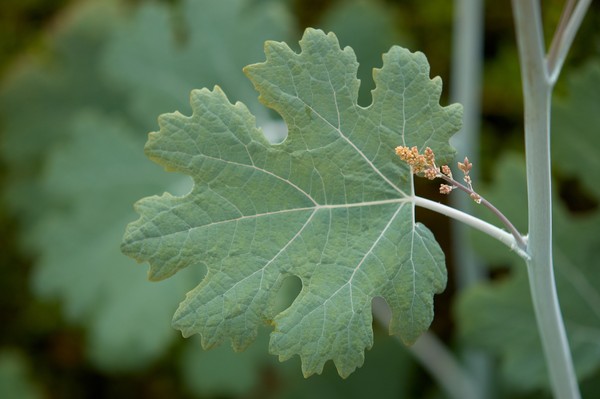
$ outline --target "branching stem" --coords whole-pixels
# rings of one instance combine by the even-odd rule
[[[592,0],[568,0],[564,8],[557,28],[551,43],[550,49],[546,58],[546,63],[548,74],[548,83],[552,86],[556,83],[570,47],[588,9]]]
[[[430,180],[440,178],[451,184],[449,185],[442,184],[439,191],[444,194],[449,194],[453,189],[457,188],[466,193],[477,203],[483,205],[492,211],[501,221],[513,236],[515,241],[509,246],[513,249],[518,249],[518,253],[525,259],[529,259],[527,244],[526,240],[504,214],[497,209],[493,204],[483,198],[473,190],[470,174],[473,164],[465,157],[464,162],[458,162],[458,167],[464,174],[464,180],[467,185],[462,184],[454,179],[450,168],[446,164],[440,168],[436,165],[434,151],[427,146],[421,155],[416,145],[411,148],[404,146],[399,146],[394,150],[398,156],[411,167],[412,174],[421,175]]]
[[[491,203],[477,193],[471,188],[466,186],[452,178],[441,173],[437,176],[448,182],[452,186],[457,188],[471,196],[476,196],[479,203],[489,209],[497,217],[513,236],[520,250],[527,253],[527,244],[525,238],[521,234],[505,215]]]
[[[529,259],[529,255],[526,251],[522,250],[513,235],[500,228],[471,215],[446,205],[417,196],[416,195],[413,199],[414,204],[423,208],[428,209],[454,219],[474,228],[496,239],[504,244],[514,251],[525,260]]]
[[[512,0],[521,70],[525,111],[525,136],[527,172],[529,224],[528,248],[531,258],[527,262],[531,294],[538,327],[549,373],[549,379],[554,396],[558,399],[579,399],[580,394],[564,323],[560,309],[554,276],[552,245],[552,199],[551,176],[550,129],[551,92],[574,36],[589,4],[589,0],[580,0],[576,6],[571,0],[565,8],[565,13],[561,19],[548,58],[545,57],[544,40],[542,32],[540,5],[538,0]]]

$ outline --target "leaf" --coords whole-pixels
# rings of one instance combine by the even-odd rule
[[[476,188],[483,197],[489,200],[493,200],[493,204],[514,224],[518,231],[527,232],[527,182],[522,154],[508,152],[503,154],[501,160],[494,176],[493,184]],[[522,258],[513,251],[507,251],[503,244],[487,235],[474,231],[471,236],[472,244],[478,255],[487,261],[490,267],[505,267],[513,265],[517,267],[523,267]],[[473,210],[479,218],[493,224],[498,224],[498,218],[485,207],[477,207]],[[498,188],[511,187],[503,191]]]
[[[600,87],[600,58],[596,57],[582,68],[567,76],[568,95],[556,100],[552,108],[553,150],[555,158],[555,166],[568,175],[578,177],[583,184],[596,198],[600,200],[600,188],[596,177],[600,171],[600,162],[597,155],[600,151],[600,135],[597,130],[600,125],[600,115],[598,111],[600,104],[600,91],[596,88]]]
[[[334,32],[341,43],[351,46],[360,61],[358,76],[361,82],[358,103],[367,105],[370,100],[372,85],[372,71],[380,62],[382,53],[395,44],[400,44],[408,48],[412,40],[407,40],[407,34],[398,32],[400,26],[406,26],[398,23],[398,8],[382,2],[374,1],[354,0],[334,3],[327,11],[323,17],[320,26],[323,30]]]
[[[200,351],[200,338],[193,337],[187,342],[182,353],[182,377],[191,391],[200,397],[236,397],[248,392],[263,392],[267,389],[276,390],[274,397],[281,399],[292,399],[325,397],[329,399],[358,399],[368,397],[373,391],[373,387],[377,386],[377,397],[382,399],[411,397],[410,393],[417,387],[420,381],[417,375],[418,368],[409,352],[379,328],[374,330],[377,345],[366,354],[367,361],[365,365],[346,379],[340,379],[333,367],[325,367],[322,374],[305,380],[297,371],[298,367],[297,362],[291,361],[285,364],[275,364],[274,357],[267,357],[268,336],[264,328],[259,330],[256,342],[242,353],[234,353],[230,347],[221,346],[208,351]],[[265,388],[265,373],[269,379]],[[269,396],[265,392],[261,397]]]
[[[129,24],[124,24],[114,31],[113,37],[104,57],[103,68],[109,79],[130,93],[130,112],[147,130],[155,127],[156,115],[167,109],[177,109],[183,112],[189,108],[186,100],[191,87],[200,87],[210,84],[218,84],[238,99],[248,104],[262,122],[271,119],[263,108],[257,107],[252,86],[243,75],[241,69],[261,53],[263,42],[268,39],[284,39],[291,36],[290,13],[278,3],[271,1],[252,6],[248,0],[186,0],[178,3],[177,7],[169,12],[165,4],[149,4],[139,9]]]
[[[287,377],[279,399],[325,398],[332,399],[359,399],[372,396],[375,391],[378,399],[406,398],[414,397],[414,392],[419,390],[420,379],[417,374],[419,369],[409,351],[399,345],[396,339],[388,336],[386,332],[376,328],[374,334],[377,344],[366,355],[366,362],[364,366],[344,380],[340,379],[333,367],[326,366],[322,375],[314,376],[308,380],[301,377],[297,372],[298,365],[292,361],[279,367]]]
[[[44,206],[39,202],[40,194],[36,179],[41,168],[42,160],[53,146],[63,140],[72,116],[81,110],[90,108],[110,112],[120,108],[124,104],[114,88],[98,78],[99,57],[106,45],[107,33],[120,22],[113,1],[99,2],[81,2],[70,9],[69,15],[63,17],[58,28],[42,42],[41,47],[44,51],[28,55],[15,64],[0,85],[0,109],[1,129],[0,152],[7,165],[7,188],[6,196],[9,204],[24,225],[28,226],[43,214]]]
[[[521,262],[511,266],[511,273],[509,277],[490,283],[482,283],[462,293],[457,305],[457,316],[461,339],[468,344],[485,348],[500,355],[502,372],[513,387],[530,390],[536,388],[549,387],[549,381],[532,305],[525,265]],[[600,244],[600,213],[596,212],[583,219],[568,215],[557,200],[554,212],[554,257],[555,275],[561,307],[574,360],[575,367],[579,380],[588,377],[600,368],[600,342],[597,338],[600,333],[600,295],[596,256],[597,249]],[[524,161],[515,156],[504,157],[498,167],[498,175],[503,177],[494,184],[494,189],[488,193],[487,198],[500,208],[510,208],[512,204],[522,203],[525,198],[518,198],[526,192],[518,188],[519,182],[524,181]],[[504,193],[513,193],[515,197],[511,198]]]
[[[266,356],[267,338],[265,332],[261,331],[258,336],[258,344],[241,354],[233,352],[230,347],[222,346],[211,351],[199,351],[200,339],[192,339],[186,346],[182,354],[182,363],[181,374],[188,388],[200,397],[213,397],[217,396],[228,397],[240,397],[256,388],[260,381],[261,373],[265,367],[269,365],[269,360]]]
[[[414,221],[411,174],[396,158],[393,147],[403,144],[432,147],[442,161],[453,155],[447,139],[460,127],[461,107],[456,105],[443,108],[438,104],[442,80],[430,78],[425,56],[394,46],[384,57],[384,67],[373,74],[376,84],[372,105],[365,109],[356,104],[359,83],[356,77],[357,63],[351,48],[340,49],[335,35],[308,29],[300,42],[301,54],[296,54],[284,43],[266,42],[267,62],[246,67],[245,71],[259,91],[261,101],[281,114],[290,129],[287,140],[279,145],[270,145],[256,127],[254,119],[243,103],[232,105],[218,87],[191,92],[192,117],[176,113],[159,117],[160,132],[151,133],[146,148],[146,155],[169,170],[190,174],[196,183],[190,194],[180,197],[167,194],[142,199],[135,207],[142,217],[128,226],[122,246],[125,254],[150,263],[150,279],[164,279],[189,265],[206,265],[207,277],[189,293],[174,316],[174,324],[186,337],[199,332],[205,349],[231,338],[233,349],[242,351],[256,338],[258,326],[267,321],[275,326],[269,350],[283,360],[300,354],[304,376],[321,372],[327,359],[333,359],[340,375],[345,377],[364,362],[364,349],[372,346],[371,299],[382,295],[393,310],[390,333],[399,335],[406,343],[412,343],[429,325],[433,316],[433,294],[442,290],[447,282],[443,254],[429,230]],[[283,280],[291,274],[302,279],[302,290],[290,307],[275,315],[271,304]]]
[[[143,279],[145,272],[118,251],[118,245],[125,222],[133,216],[129,204],[138,197],[177,183],[172,176],[155,176],[154,166],[145,162],[139,151],[142,147],[142,140],[136,137],[130,126],[118,119],[90,112],[81,114],[74,120],[66,133],[71,135],[71,141],[52,153],[44,177],[44,199],[49,205],[45,215],[28,234],[28,238],[39,257],[33,273],[33,288],[36,294],[45,298],[59,298],[68,319],[77,321],[89,327],[87,351],[94,363],[104,369],[121,370],[140,367],[165,352],[174,336],[167,323],[182,295],[191,288],[189,281],[200,276],[191,270],[164,284],[153,285]]]
[[[38,385],[32,381],[29,375],[29,366],[19,352],[14,351],[4,348],[0,353],[0,397],[4,398],[35,399],[43,397]]]

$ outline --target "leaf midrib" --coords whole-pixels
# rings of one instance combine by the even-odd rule
[[[324,209],[338,209],[373,206],[380,206],[392,204],[397,204],[412,203],[412,197],[407,197],[405,198],[400,198],[385,200],[370,201],[364,202],[345,204],[321,205],[318,204],[312,207],[294,208],[287,209],[270,212],[259,213],[251,215],[243,215],[237,218],[227,219],[203,225],[193,226],[185,230],[181,230],[168,233],[161,234],[157,236],[146,236],[145,239],[158,238],[163,239],[163,238],[186,232],[188,233],[196,229],[212,227],[212,226],[240,221],[250,219],[256,219],[280,214],[297,212],[310,211],[314,213]]]

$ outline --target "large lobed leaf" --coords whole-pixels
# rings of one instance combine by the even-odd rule
[[[359,85],[355,55],[350,48],[340,49],[335,35],[308,29],[300,43],[301,53],[295,53],[284,43],[266,42],[267,62],[246,67],[245,71],[260,93],[260,100],[283,116],[290,134],[281,145],[271,145],[255,125],[255,119],[241,102],[232,106],[220,88],[196,90],[191,93],[192,117],[176,113],[159,117],[160,132],[151,133],[145,150],[149,157],[166,168],[193,176],[195,184],[190,194],[180,197],[167,194],[146,198],[135,204],[141,218],[128,226],[121,249],[128,255],[150,263],[150,279],[163,279],[190,265],[201,264],[207,268],[206,278],[189,293],[174,316],[174,325],[186,335],[201,334],[203,347],[208,348],[230,339],[235,350],[243,350],[256,338],[258,326],[267,321],[276,327],[271,335],[270,351],[284,360],[299,354],[305,376],[321,372],[325,362],[331,358],[343,378],[364,362],[364,349],[371,347],[373,341],[371,303],[374,296],[385,297],[393,312],[389,331],[411,344],[429,325],[433,316],[433,294],[442,291],[446,283],[444,256],[432,235],[422,224],[415,223],[411,173],[394,155],[395,145],[431,146],[442,161],[453,155],[447,139],[460,127],[461,106],[442,107],[438,104],[442,80],[429,78],[429,68],[425,55],[394,46],[383,58],[383,68],[374,72],[373,104],[364,109],[356,104]],[[302,290],[291,306],[276,315],[272,305],[283,280],[291,274],[301,278]]]

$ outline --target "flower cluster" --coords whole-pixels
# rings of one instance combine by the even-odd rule
[[[472,181],[469,173],[472,167],[472,162],[471,164],[466,156],[463,162],[458,162],[458,166],[460,170],[465,174],[463,179],[466,184],[471,191],[470,196],[477,204],[481,203],[481,196],[474,192],[472,185]]]
[[[399,146],[395,148],[396,154],[411,167],[412,171],[415,175],[423,176],[430,180],[437,178],[441,178],[450,184],[440,184],[440,193],[445,194],[449,194],[453,189],[458,188],[468,193],[475,202],[481,203],[482,197],[473,190],[471,178],[469,174],[472,165],[466,156],[463,162],[458,162],[458,168],[463,172],[464,176],[463,180],[467,185],[465,186],[454,180],[450,168],[446,165],[442,165],[441,168],[436,165],[434,152],[431,148],[426,147],[422,155],[416,146],[410,148],[406,146]]]
[[[442,176],[442,174],[451,178],[452,176],[450,170],[447,165],[443,165],[441,169],[435,164],[435,155],[432,149],[427,146],[422,154],[420,154],[418,149],[415,145],[411,148],[404,146],[398,146],[395,150],[396,154],[412,168],[412,172],[417,175],[421,175],[431,180]]]
[[[435,155],[432,149],[427,146],[421,155],[417,147],[398,146],[395,149],[396,154],[411,167],[412,173],[432,180],[436,178],[440,178],[448,184],[441,184],[439,189],[441,194],[448,194],[456,188],[468,194],[477,204],[481,204],[490,210],[498,217],[511,233],[515,240],[515,247],[525,258],[529,257],[527,250],[527,241],[526,237],[522,236],[510,221],[492,204],[474,191],[470,174],[473,165],[466,156],[463,162],[458,162],[458,168],[463,174],[463,180],[465,184],[459,182],[455,180],[450,169],[447,165],[437,166],[435,160]]]

